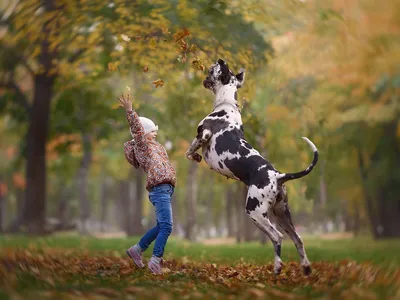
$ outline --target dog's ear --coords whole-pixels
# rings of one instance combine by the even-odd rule
[[[231,79],[231,75],[232,75],[229,69],[228,65],[224,60],[220,59],[218,59],[218,63],[220,66],[221,74],[219,78],[222,84],[225,85],[229,83]]]
[[[245,70],[241,68],[239,71],[239,73],[235,75],[235,76],[238,81],[237,88],[243,87],[241,86],[243,85],[245,78]]]
[[[222,75],[221,73],[220,80],[223,85],[224,85],[228,84],[230,81],[231,77],[229,73],[228,74],[224,73]]]

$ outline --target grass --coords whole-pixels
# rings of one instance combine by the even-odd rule
[[[151,297],[160,298],[224,298],[228,297],[242,299],[259,297],[276,298],[314,298],[324,296],[333,299],[337,297],[351,299],[376,298],[388,299],[400,296],[400,240],[377,241],[367,238],[332,240],[325,240],[314,238],[305,239],[306,250],[314,271],[310,278],[300,274],[299,259],[295,248],[290,240],[284,240],[282,256],[285,266],[281,276],[272,275],[273,251],[270,243],[264,246],[257,243],[248,243],[236,245],[206,245],[185,242],[176,238],[171,238],[168,243],[165,256],[167,262],[164,276],[153,277],[145,270],[135,269],[129,259],[125,258],[125,249],[137,242],[138,238],[97,239],[72,236],[62,236],[31,238],[24,236],[0,236],[0,275],[4,275],[0,282],[0,299],[9,299],[16,296],[32,299],[68,297],[72,299],[91,296],[126,298],[132,297],[147,299]],[[144,254],[147,260],[151,254],[151,249]]]

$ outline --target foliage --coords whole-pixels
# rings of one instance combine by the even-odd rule
[[[308,277],[302,275],[298,263],[288,262],[279,276],[273,275],[273,265],[267,261],[273,258],[265,255],[265,247],[248,244],[237,246],[206,246],[184,243],[174,240],[168,245],[169,257],[163,266],[164,276],[151,276],[148,271],[136,269],[130,259],[119,249],[115,249],[116,244],[125,247],[129,246],[129,240],[107,240],[64,238],[52,238],[34,240],[13,238],[5,238],[0,242],[8,247],[1,250],[0,260],[1,284],[4,295],[14,296],[49,297],[61,296],[70,297],[84,296],[123,297],[135,296],[143,299],[149,296],[171,298],[186,297],[190,298],[207,297],[218,297],[251,298],[258,297],[298,299],[317,298],[324,296],[349,299],[370,297],[384,299],[395,298],[399,291],[400,277],[399,270],[386,266],[379,266],[379,259],[373,263],[364,261],[358,255],[360,241],[324,241],[325,246],[321,246],[321,240],[306,241],[312,256],[318,256],[328,260],[312,263],[314,273]],[[364,252],[373,258],[382,254],[382,246],[394,254],[398,254],[398,243],[380,245],[369,241],[369,248],[364,247]],[[341,243],[349,245],[341,254],[331,250]],[[254,252],[260,255],[257,261],[248,259],[254,256]],[[238,259],[228,258],[224,253],[234,254]],[[385,258],[397,259],[397,265],[400,261],[398,255]],[[294,246],[289,248],[290,252],[295,252]],[[19,248],[10,248],[17,244]]]

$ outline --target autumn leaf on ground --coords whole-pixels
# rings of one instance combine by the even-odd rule
[[[159,87],[163,87],[164,85],[164,81],[160,79],[158,79],[152,82],[154,84],[156,88]]]
[[[182,39],[187,36],[191,34],[189,30],[187,29],[185,29],[181,31],[174,34],[173,36],[176,42],[180,41]]]

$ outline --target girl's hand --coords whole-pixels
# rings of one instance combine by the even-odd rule
[[[124,108],[126,112],[131,111],[132,109],[132,98],[130,94],[129,93],[127,94],[123,94],[117,99],[119,100],[121,104],[119,106]]]

